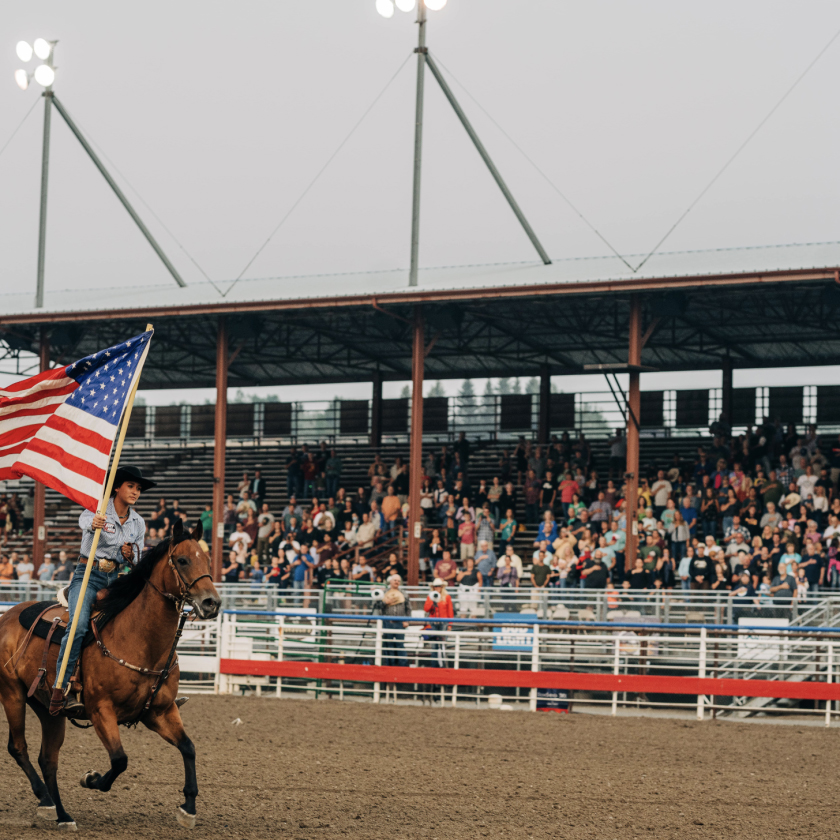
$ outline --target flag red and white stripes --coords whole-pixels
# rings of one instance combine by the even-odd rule
[[[90,510],[95,511],[103,493],[111,450],[132,385],[141,368],[150,343],[151,331],[67,366],[49,370],[0,390],[0,480],[28,476],[59,492]]]

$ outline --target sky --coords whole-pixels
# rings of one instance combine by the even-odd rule
[[[247,269],[247,278],[408,267],[416,64],[414,15],[378,16],[373,0],[252,0],[245,4],[149,1],[141,5],[77,0],[72,4],[43,0],[36,4],[4,4],[0,22],[0,148],[34,104],[35,108],[0,156],[0,239],[2,288],[35,289],[42,117],[38,85],[22,93],[13,82],[16,40],[57,39],[55,93],[84,131],[188,283],[205,279],[190,257],[218,284],[237,278],[291,208],[288,219]],[[617,2],[570,3],[554,0],[449,0],[444,10],[429,13],[427,43],[546,249],[555,258],[606,254],[606,247],[493,122],[502,128],[621,254],[647,253],[660,239],[840,29],[840,7],[831,2]],[[664,251],[837,240],[840,169],[834,164],[840,124],[835,81],[840,73],[840,38],[831,46],[665,243]],[[426,74],[420,261],[425,267],[530,260],[535,254],[432,77]],[[59,117],[53,114],[45,291],[126,286],[170,281],[166,271]],[[299,197],[340,146],[337,154],[301,201]],[[311,389],[301,388],[283,398],[306,399]],[[351,397],[368,386],[348,386]]]

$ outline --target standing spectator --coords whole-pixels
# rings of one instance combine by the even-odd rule
[[[257,534],[256,551],[261,563],[267,563],[268,559],[268,548],[269,540],[274,530],[275,520],[274,515],[270,513],[268,503],[262,503],[262,508],[257,520],[258,529]]]
[[[505,519],[499,526],[500,538],[500,548],[503,550],[513,543],[517,532],[518,524],[515,518],[513,509],[509,508],[506,510]]]
[[[657,520],[662,518],[662,513],[666,507],[671,495],[673,488],[670,482],[666,479],[664,470],[660,469],[657,474],[657,479],[651,488],[653,496],[654,515]]]
[[[199,518],[202,526],[202,532],[204,540],[208,543],[212,541],[213,531],[213,517],[212,504],[208,502],[205,506],[205,510],[201,513]]]
[[[251,497],[254,501],[257,508],[261,510],[266,494],[266,483],[261,473],[261,468],[256,468],[254,477],[250,483],[249,490]]]
[[[69,582],[73,574],[74,570],[73,566],[68,560],[67,552],[63,550],[59,552],[59,561],[52,578],[53,581],[60,582]]]
[[[703,554],[698,553],[692,558],[689,568],[690,586],[691,590],[710,590],[713,579],[714,572],[711,561]]]
[[[435,564],[433,572],[435,579],[439,579],[452,584],[456,579],[458,571],[457,563],[453,560],[449,551],[443,551],[441,559]]]
[[[23,503],[23,531],[28,532],[32,530],[34,521],[34,488],[30,488],[29,492],[24,496]]]
[[[235,557],[237,561],[244,565],[248,550],[252,543],[252,539],[245,530],[244,522],[237,522],[235,531],[229,536],[229,544],[231,548],[231,555]]]
[[[625,471],[626,459],[626,440],[624,437],[622,429],[616,429],[615,437],[610,440],[609,478],[616,476],[621,477]]]
[[[249,492],[251,483],[247,472],[244,472],[242,478],[237,486],[237,492],[241,500],[246,498],[245,492]]]
[[[604,491],[599,491],[597,495],[597,499],[591,503],[589,510],[590,518],[593,523],[609,522],[611,514],[611,508],[609,504],[605,499],[605,495]]]
[[[383,642],[382,649],[384,665],[408,667],[408,663],[406,658],[404,642],[405,630],[408,626],[406,622],[389,621],[384,623]],[[399,574],[392,574],[387,578],[388,588],[382,597],[383,614],[392,617],[410,617],[410,608],[409,603],[400,589],[402,579]]]
[[[493,587],[493,577],[497,564],[497,557],[490,544],[485,540],[479,542],[479,550],[475,557],[476,567],[481,574],[483,587]]]
[[[475,525],[469,512],[465,512],[462,523],[458,527],[458,537],[460,544],[460,555],[462,562],[469,557],[474,557],[475,551],[476,529]]]
[[[495,536],[495,525],[493,517],[490,511],[490,507],[489,502],[485,502],[483,507],[478,516],[476,536],[476,545],[480,545],[483,540],[492,546]]]
[[[526,523],[530,525],[538,523],[538,507],[540,499],[541,483],[537,477],[534,469],[529,469],[525,483],[525,515]]]
[[[697,510],[691,503],[691,497],[687,496],[683,498],[682,506],[680,512],[685,522],[689,527],[690,537],[694,537],[696,532]]]
[[[44,560],[38,570],[37,576],[40,583],[51,581],[55,572],[56,567],[52,560],[52,555],[48,553],[44,555]]]
[[[773,578],[770,589],[770,593],[773,597],[774,603],[789,606],[796,592],[796,581],[793,575],[789,575],[787,565],[781,561],[778,567],[777,575]]]
[[[533,588],[531,601],[538,603],[538,610],[542,610],[543,617],[545,617],[548,609],[548,587],[550,572],[550,568],[546,562],[546,552],[540,551],[533,563],[530,576],[531,582]]]
[[[300,458],[296,447],[292,446],[286,462],[285,467],[287,478],[287,493],[290,498],[302,492],[302,474],[300,466]]]
[[[228,565],[222,569],[222,575],[225,583],[237,583],[239,580],[240,572],[242,568],[240,564],[236,552],[230,551]]]
[[[603,561],[602,552],[598,549],[596,549],[589,560],[585,561],[583,568],[580,573],[582,588],[589,589],[605,589],[608,578],[608,570]]]
[[[393,484],[389,484],[387,490],[386,496],[382,499],[381,508],[383,519],[382,531],[389,531],[398,525],[401,507],[401,503],[399,498],[395,493],[395,489]]]
[[[519,574],[517,569],[512,562],[513,558],[512,549],[504,555],[500,561],[501,566],[496,570],[496,578],[499,588],[518,590],[519,586]]]
[[[336,450],[332,447],[329,457],[326,461],[325,466],[325,474],[326,490],[327,496],[336,497],[340,484],[343,465],[342,460],[336,454]]]
[[[236,508],[236,512],[238,520],[244,523],[247,519],[250,512],[255,516],[257,513],[257,508],[255,503],[250,497],[250,492],[246,489],[242,491],[242,497]]]

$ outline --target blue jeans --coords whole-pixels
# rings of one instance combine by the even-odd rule
[[[407,667],[408,663],[405,652],[404,641],[404,634],[401,632],[386,632],[383,633],[383,644],[382,657],[383,665],[390,666],[398,666]]]
[[[65,687],[73,674],[80,655],[84,638],[89,628],[91,611],[92,606],[99,591],[110,586],[117,580],[118,574],[116,569],[110,573],[101,572],[97,569],[92,569],[81,607],[77,628],[71,649],[67,667],[61,688]],[[80,563],[76,568],[70,586],[68,597],[68,605],[70,620],[72,622],[78,600],[85,569],[85,563]],[[62,639],[59,651],[57,670],[61,667],[69,633],[69,626]]]

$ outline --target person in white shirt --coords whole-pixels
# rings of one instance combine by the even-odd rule
[[[798,478],[797,483],[798,488],[803,501],[807,501],[812,498],[818,477],[814,475],[813,467],[809,464],[805,469],[805,473]]]
[[[250,535],[244,531],[244,524],[238,521],[235,531],[230,534],[229,543],[232,551],[236,553],[237,562],[244,564],[247,557],[247,553],[252,541]]]
[[[544,551],[544,554],[546,565],[550,565],[552,559],[554,555],[552,551],[549,547],[547,541],[544,540],[539,543],[539,545],[533,553],[532,558],[534,561],[540,553]]]
[[[513,546],[508,545],[506,549],[505,554],[500,557],[497,563],[497,570],[505,567],[505,556],[509,556],[511,559],[511,565],[517,569],[517,580],[521,580],[524,576],[522,560],[519,556],[514,553]]]
[[[17,564],[16,569],[19,582],[20,581],[31,581],[34,573],[34,565],[27,554],[23,554],[21,561]]]
[[[651,488],[654,498],[654,505],[657,510],[664,509],[671,495],[673,488],[670,482],[666,479],[664,470],[659,470],[657,474],[657,479]]]

